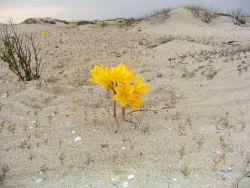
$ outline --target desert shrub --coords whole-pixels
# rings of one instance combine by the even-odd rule
[[[192,4],[188,5],[186,5],[185,8],[191,11],[191,12],[195,17],[199,18],[204,22],[208,23],[212,21],[212,19],[216,17],[216,15],[212,9],[209,9],[204,6],[203,6]]]
[[[76,23],[78,25],[85,25],[90,24],[94,24],[94,22],[92,21],[81,20],[73,23]]]
[[[150,14],[145,16],[143,19],[147,21],[151,24],[156,24],[164,22],[170,15],[170,13],[171,9],[167,8],[165,8],[163,9],[154,11]]]
[[[108,26],[108,23],[104,21],[96,21],[95,23],[95,27],[98,28],[102,28]]]
[[[39,23],[38,20],[31,18],[26,19],[23,23],[26,24],[38,24]]]
[[[55,19],[53,19],[47,18],[43,19],[29,18],[24,21],[22,22],[25,24],[42,24],[40,23],[45,24],[56,24],[57,22],[67,24],[69,24],[69,22],[65,20]]]
[[[235,25],[240,25],[238,26],[246,24],[246,16],[243,14],[241,9],[239,8],[235,10],[232,10],[232,12],[230,14],[232,17]]]
[[[0,39],[1,44],[0,53],[0,59],[7,63],[10,70],[19,77],[22,81],[27,81],[39,79],[41,74],[42,69],[41,64],[41,60],[38,56],[40,51],[39,47],[35,40],[35,34],[18,33],[17,30],[12,21],[10,21],[10,25],[8,28],[7,24],[1,32]]]
[[[134,18],[130,18],[128,19],[127,19],[123,22],[125,23],[119,23],[127,27],[131,26],[139,21],[139,20]]]
[[[56,24],[56,21],[52,20],[45,19],[41,19],[41,22],[45,24]]]

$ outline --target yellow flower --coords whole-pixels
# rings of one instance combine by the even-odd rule
[[[94,67],[90,72],[91,77],[89,80],[94,82],[108,89],[114,90],[114,88],[116,85],[120,85],[124,83],[129,83],[134,77],[134,72],[128,70],[128,67],[123,64],[120,64],[116,67],[111,67],[113,68],[105,67],[101,66],[103,65],[94,65]]]
[[[110,77],[110,68],[108,67],[104,67],[100,64],[101,65],[94,65],[94,68],[91,70],[90,71],[91,78],[88,80],[94,82],[108,89],[109,89],[113,90],[114,86],[113,87],[113,82]]]
[[[147,94],[145,90],[149,87],[148,84],[144,83],[143,77],[139,76],[136,80],[134,80],[135,74],[133,71],[129,70],[127,66],[121,63],[118,66],[114,67],[103,67],[103,65],[94,65],[94,67],[90,72],[91,78],[88,80],[98,84],[101,86],[111,90],[115,92],[114,93],[113,100],[119,102],[121,107],[129,106],[134,111],[137,107],[141,106],[142,101],[141,97]]]
[[[135,75],[133,71],[129,71],[127,66],[121,63],[116,67],[112,67],[110,73],[111,75],[110,76],[113,81],[114,82],[118,85],[120,84],[127,83],[131,82],[131,81],[134,77]]]
[[[49,33],[48,31],[43,31],[41,34],[46,37],[50,34]]]
[[[124,107],[128,105],[132,110],[134,110],[141,105],[141,99],[140,97],[135,95],[134,92],[134,88],[133,86],[126,83],[126,84],[119,85],[114,87],[115,91],[115,95],[113,96],[113,100],[118,101],[122,107]]]
[[[147,85],[149,84],[143,83],[144,80],[142,76],[139,76],[134,82],[134,93],[140,95],[147,95],[147,92],[144,90],[146,89],[150,86]]]

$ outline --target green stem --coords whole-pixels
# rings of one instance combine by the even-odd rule
[[[114,99],[114,109],[113,107],[114,114],[115,119],[116,117],[116,101]],[[114,89],[114,91],[114,96],[116,93]]]
[[[125,107],[122,107],[122,115],[124,119],[125,117]]]

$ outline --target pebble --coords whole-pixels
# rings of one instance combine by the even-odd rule
[[[73,131],[72,130],[72,134],[75,134],[77,132]]]
[[[40,183],[42,180],[43,179],[37,179],[35,183]]]
[[[125,150],[125,147],[122,147],[122,150]]]
[[[127,188],[128,186],[128,182],[126,181],[124,182],[123,183],[123,188]]]
[[[226,172],[232,172],[233,168],[233,165],[226,167],[221,170],[225,173]]]
[[[132,180],[135,179],[135,175],[129,175],[128,178],[128,180]]]
[[[177,181],[177,178],[173,178],[173,181]]]
[[[119,176],[111,175],[111,178],[112,182],[119,182],[120,180]]]
[[[81,140],[81,137],[78,136],[74,138],[74,142],[77,142]]]
[[[3,94],[2,95],[3,99],[4,98],[8,97],[8,95],[9,94],[5,93]]]

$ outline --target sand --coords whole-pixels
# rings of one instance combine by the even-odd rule
[[[51,24],[18,24],[18,31],[38,34],[37,39],[42,47],[41,54],[44,64],[42,76],[39,81],[22,82],[11,72],[2,60],[0,69],[0,164],[1,168],[8,169],[1,183],[0,187],[88,187],[95,188],[126,187],[149,188],[153,187],[162,188],[229,188],[234,186],[238,178],[250,170],[250,114],[250,75],[247,69],[250,65],[250,26],[235,26],[231,17],[219,16],[208,24],[202,22],[187,10],[181,8],[171,11],[170,17],[163,23],[153,25],[143,21],[128,27],[120,27],[117,23],[96,29],[95,25],[81,25],[79,29],[62,23]],[[142,108],[158,111],[136,112],[126,116],[128,120],[136,122],[136,127],[131,123],[124,121],[119,109],[117,120],[113,119],[111,93],[87,81],[89,77],[89,71],[95,63],[114,66],[123,61],[138,74],[142,75],[150,86],[148,95],[144,99]],[[250,188],[250,179],[246,177],[239,184],[240,188]],[[39,33],[47,30],[49,34],[46,38]],[[119,123],[119,130],[114,133]]]

